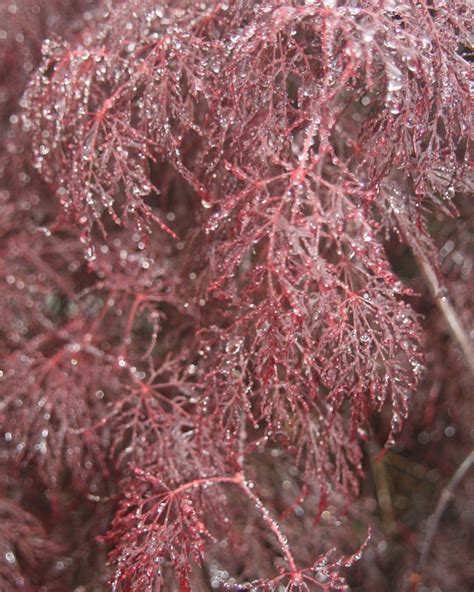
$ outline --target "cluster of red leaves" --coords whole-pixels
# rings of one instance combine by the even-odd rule
[[[36,475],[50,500],[67,491],[118,510],[104,540],[109,546],[112,590],[198,590],[205,585],[254,590],[345,590],[345,571],[360,554],[338,559],[323,543],[295,553],[275,516],[305,512],[316,522],[336,494],[352,500],[362,474],[362,447],[377,419],[382,440],[390,446],[400,431],[423,368],[423,335],[412,292],[392,268],[392,243],[407,245],[437,266],[437,253],[426,222],[433,211],[453,214],[452,196],[466,190],[468,64],[462,54],[468,43],[469,11],[464,2],[358,1],[134,1],[102,2],[92,12],[88,2],[68,2],[68,10],[81,16],[67,26],[68,11],[57,21],[57,3],[5,3],[0,10],[6,14],[1,82],[0,213],[1,351],[2,357],[0,422],[5,445],[2,462],[6,472],[20,472],[16,484],[3,489],[21,500],[22,474]],[[267,467],[296,493],[285,509],[277,506]],[[0,585],[29,590],[22,576],[0,570]],[[32,554],[8,539],[13,568]],[[21,63],[16,80],[6,83],[8,60]],[[105,519],[100,510],[94,532],[100,533]],[[24,44],[21,58],[15,52],[15,43]]]

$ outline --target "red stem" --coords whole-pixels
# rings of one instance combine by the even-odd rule
[[[245,479],[243,473],[238,473],[233,477],[216,477],[197,479],[181,486],[171,492],[172,497],[194,488],[206,485],[228,483],[237,485],[254,504],[259,511],[264,522],[273,533],[277,539],[283,553],[289,565],[292,575],[298,572],[295,561],[292,554],[287,540],[285,536],[281,531],[279,526],[275,519],[273,519],[269,511],[260,499],[251,489],[250,485]]]

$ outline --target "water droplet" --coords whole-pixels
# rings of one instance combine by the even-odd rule
[[[390,78],[387,87],[389,92],[392,92],[396,91],[401,90],[403,86],[403,82],[402,78]]]
[[[86,251],[85,256],[87,260],[87,261],[91,262],[95,260],[96,258],[96,254],[95,247],[93,246],[89,246]]]

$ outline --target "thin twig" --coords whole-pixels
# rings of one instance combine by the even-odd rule
[[[423,249],[420,245],[416,237],[407,232],[404,232],[404,223],[399,218],[399,227],[405,239],[410,246],[420,269],[429,287],[435,302],[443,317],[453,337],[459,346],[463,354],[466,364],[474,378],[474,345],[470,337],[452,303],[449,297],[446,289],[441,283],[434,267],[428,259]]]
[[[417,571],[421,577],[426,567],[427,562],[434,538],[443,514],[447,506],[453,495],[454,491],[469,469],[474,463],[474,448],[459,466],[449,482],[443,490],[437,503],[435,510],[428,520],[428,526],[423,543]]]
[[[393,507],[388,476],[385,463],[377,458],[380,452],[379,446],[372,444],[367,447],[376,493],[384,527],[387,532],[391,531],[395,523],[395,513]]]

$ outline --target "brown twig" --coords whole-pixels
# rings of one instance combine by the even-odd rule
[[[427,562],[434,538],[443,514],[447,506],[453,495],[454,491],[467,472],[474,463],[474,448],[467,456],[459,466],[442,492],[433,513],[428,520],[428,526],[423,543],[417,570],[420,577],[420,584],[421,582],[423,573],[426,567]]]
[[[457,343],[463,354],[466,364],[474,378],[474,346],[470,337],[452,303],[449,297],[446,289],[441,283],[435,268],[428,259],[425,252],[416,237],[408,233],[404,232],[404,225],[402,220],[399,220],[399,228],[412,250],[419,267],[431,291],[433,298],[445,321],[450,331],[452,336]]]

